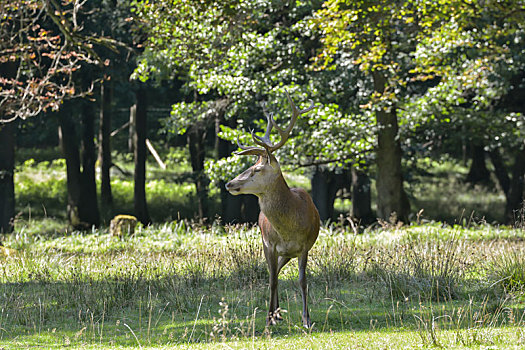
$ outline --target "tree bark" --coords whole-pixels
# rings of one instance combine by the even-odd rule
[[[241,218],[242,222],[257,223],[260,211],[260,209],[257,196],[252,195],[242,195],[241,210]]]
[[[101,193],[101,204],[102,212],[105,222],[113,216],[113,202],[111,186],[110,170],[112,165],[111,150],[111,113],[112,87],[109,81],[101,84],[101,90],[100,94],[101,102],[100,116],[99,133],[99,158],[101,177],[101,183],[100,187]]]
[[[95,137],[95,129],[94,125],[95,119],[95,110],[92,102],[82,101],[82,128],[81,151],[82,170],[81,173],[81,192],[82,204],[80,207],[82,221],[86,222],[89,226],[99,226],[100,222],[100,216],[98,208],[97,190],[96,185],[95,167],[97,156],[96,149],[94,141]]]
[[[336,197],[337,191],[342,187],[343,181],[340,175],[328,170],[329,169],[317,167],[315,172],[311,180],[312,198],[318,210],[321,221],[324,221],[333,219],[334,213],[334,204]]]
[[[399,140],[398,123],[395,105],[388,109],[384,108],[376,112],[377,123],[378,127],[378,144],[376,152],[377,160],[377,176],[376,185],[378,197],[377,202],[377,213],[378,217],[384,220],[389,220],[394,214],[397,219],[407,222],[410,209],[408,198],[404,190],[401,164],[402,152]],[[383,93],[386,85],[386,78],[379,72],[374,70],[373,74],[374,90],[378,93]]]
[[[506,196],[508,195],[510,184],[510,179],[507,172],[504,162],[498,149],[496,149],[488,153],[495,170],[495,174],[502,189]]]
[[[82,220],[80,216],[81,194],[80,185],[81,181],[79,147],[77,141],[75,126],[71,118],[71,111],[69,103],[65,103],[58,114],[60,130],[59,131],[60,142],[63,154],[66,161],[67,187],[68,202],[67,207],[67,216],[69,224],[76,229],[85,228]]]
[[[68,222],[75,229],[87,229],[93,226],[98,226],[100,222],[98,207],[95,176],[95,167],[96,155],[94,141],[94,111],[92,106],[86,101],[82,101],[81,112],[82,129],[81,142],[81,152],[79,149],[79,140],[76,133],[76,128],[72,118],[71,103],[66,102],[58,113],[60,142],[66,163],[68,200],[67,211]]]
[[[14,123],[9,123],[7,124],[0,124],[0,233],[5,233],[12,232],[14,227],[15,201],[14,178],[15,143],[15,127]]]
[[[352,217],[358,222],[364,225],[368,225],[374,222],[375,219],[371,207],[371,186],[370,179],[367,174],[353,167],[352,168],[351,172],[352,174]]]
[[[219,181],[221,208],[221,218],[224,223],[229,223],[242,222],[241,214],[242,200],[242,196],[232,196],[225,188],[225,181]],[[230,155],[232,150],[229,142],[222,139],[218,136],[220,131],[220,126],[224,121],[222,116],[217,116],[215,120],[215,156],[217,160],[224,158]]]
[[[0,123],[0,233],[5,233],[12,232],[14,228],[15,202],[14,174],[15,152],[15,124],[13,122],[6,124]],[[5,78],[14,78],[17,73],[17,68],[20,61],[9,61],[0,64],[0,77]],[[5,119],[3,114],[0,110],[0,119]]]
[[[193,174],[193,178],[196,188],[196,192],[198,204],[198,217],[202,220],[208,216],[208,180],[204,172],[205,148],[204,139],[205,133],[202,125],[196,124],[187,131],[187,140],[189,148],[190,158]]]
[[[523,204],[524,196],[523,198],[525,167],[525,146],[516,155],[514,164],[512,170],[512,177],[510,183],[505,211],[505,217],[507,222],[511,224],[515,224],[523,222],[525,214]]]
[[[312,198],[318,210],[321,221],[331,220],[334,219],[334,205],[337,194],[338,191],[346,187],[349,189],[351,183],[350,174],[347,170],[343,170],[339,173],[327,169],[323,167],[317,167],[315,172],[311,180]]]
[[[321,221],[326,221],[327,219],[331,219],[331,214],[329,208],[329,175],[321,169],[317,168],[311,180],[312,199],[319,213]]]
[[[472,160],[469,172],[466,178],[466,181],[472,184],[477,184],[482,183],[486,184],[490,182],[490,174],[486,166],[485,153],[483,145],[472,145]]]
[[[136,116],[136,105],[132,105],[130,108],[129,125],[128,147],[129,154],[130,153],[134,153],[134,140],[135,130],[136,120],[135,122]]]
[[[136,93],[136,110],[133,143],[135,168],[134,175],[134,209],[135,215],[140,222],[146,225],[151,222],[147,206],[145,186],[146,180],[146,160],[147,152],[146,145],[147,115],[147,105],[148,101],[147,96],[147,91],[141,86]]]

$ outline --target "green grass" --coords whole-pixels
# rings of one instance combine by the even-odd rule
[[[18,226],[23,226],[32,220],[50,219],[65,220],[67,201],[66,168],[64,159],[44,160],[40,161],[30,158],[17,165],[15,176],[15,183],[16,207]],[[169,169],[161,170],[156,163],[148,163],[146,189],[148,205],[151,218],[156,222],[162,222],[174,219],[187,219],[195,217],[197,212],[195,186],[188,180],[191,169],[187,163],[178,158],[168,157],[167,162]],[[115,213],[133,214],[133,170],[132,165],[125,155],[115,155],[116,161],[126,173],[122,173],[113,168],[111,182]],[[217,212],[217,204],[218,192],[213,188],[210,192],[211,212]],[[100,188],[99,179],[96,188]],[[177,159],[179,163],[174,164]]]
[[[491,223],[504,222],[505,194],[499,187],[495,178],[491,180],[494,185],[471,185],[465,182],[469,168],[454,161],[437,162],[425,157],[417,160],[410,168],[412,173],[408,181],[405,181],[413,210],[423,210],[422,217],[427,220],[432,220],[463,224],[465,226],[474,221],[476,222],[485,221]]]
[[[387,348],[397,349],[422,347],[465,348],[519,348],[525,345],[525,322],[523,289],[506,287],[497,281],[506,278],[505,271],[493,263],[513,252],[522,252],[523,230],[483,225],[467,228],[435,225],[419,225],[398,228],[387,227],[357,235],[340,226],[323,227],[318,241],[311,252],[308,269],[310,296],[309,300],[313,329],[307,330],[301,326],[301,301],[297,280],[297,263],[293,261],[283,269],[280,278],[281,307],[287,310],[284,321],[275,327],[265,329],[265,317],[268,301],[267,274],[258,230],[249,226],[199,226],[186,221],[178,221],[157,226],[137,228],[135,235],[123,239],[112,237],[104,229],[85,233],[56,230],[43,235],[28,226],[1,238],[5,245],[20,251],[14,258],[0,258],[0,348],[217,348],[295,348],[340,349],[361,347],[366,349]],[[524,282],[514,278],[518,286]]]
[[[280,306],[287,311],[284,321],[275,327],[264,328],[268,299],[267,272],[258,230],[249,226],[198,225],[178,218],[192,218],[195,211],[194,188],[186,180],[190,168],[183,153],[171,152],[165,157],[169,170],[163,172],[153,164],[148,164],[148,203],[154,221],[168,223],[147,227],[139,226],[133,236],[122,239],[110,236],[105,228],[84,232],[70,232],[63,220],[66,204],[65,163],[45,152],[17,165],[16,175],[17,215],[14,233],[0,237],[4,245],[19,250],[14,258],[0,257],[0,349],[39,348],[243,348],[392,349],[424,347],[455,348],[523,348],[525,344],[524,230],[486,224],[501,215],[495,208],[502,207],[501,195],[478,187],[470,188],[461,182],[463,168],[453,164],[429,164],[429,174],[416,174],[407,188],[413,205],[424,210],[413,226],[401,227],[385,223],[357,234],[340,225],[325,226],[310,255],[308,268],[310,314],[315,327],[308,331],[301,326],[301,299],[297,282],[297,263],[293,261],[283,269],[280,278]],[[117,172],[113,174],[112,181],[116,212],[132,212],[132,177]],[[292,186],[309,187],[305,176],[286,174]],[[132,170],[127,156],[117,156],[115,161],[128,171]],[[348,212],[351,203],[347,200],[337,202],[339,211]],[[448,220],[452,225],[430,221],[436,219]],[[211,195],[216,206],[217,192],[214,188]]]

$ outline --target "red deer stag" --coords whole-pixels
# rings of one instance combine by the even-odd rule
[[[292,108],[292,118],[287,128],[283,130],[277,125],[272,115],[265,112],[268,123],[265,135],[261,138],[252,132],[253,141],[261,147],[249,147],[238,144],[242,151],[235,154],[242,155],[254,155],[258,156],[256,163],[248,169],[226,184],[226,188],[232,195],[245,194],[254,194],[259,198],[260,211],[258,223],[261,230],[265,257],[268,264],[270,289],[270,301],[267,319],[267,325],[273,325],[281,319],[278,297],[278,275],[282,268],[293,258],[298,257],[299,273],[299,283],[301,288],[303,307],[302,320],[305,327],[311,327],[310,319],[307,305],[307,285],[305,273],[308,253],[317,239],[320,225],[320,218],[317,210],[310,196],[305,190],[298,188],[289,188],[282,174],[278,161],[272,153],[285,144],[299,115],[306,113],[315,108],[314,104],[303,110],[298,109],[286,91],[286,96]],[[280,141],[273,145],[270,139],[270,133],[274,126],[280,135]]]

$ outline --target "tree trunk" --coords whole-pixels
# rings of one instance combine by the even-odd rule
[[[82,117],[81,115],[82,125],[81,154],[82,167],[81,178],[81,194],[82,204],[80,207],[82,221],[86,222],[89,226],[99,226],[100,222],[100,217],[98,207],[97,193],[95,172],[95,165],[97,157],[96,149],[94,141],[95,137],[95,130],[94,126],[95,118],[95,110],[92,102],[82,101]]]
[[[257,223],[260,211],[260,209],[257,196],[251,195],[241,195],[242,200],[241,205],[241,218],[242,222]]]
[[[242,222],[241,214],[242,200],[242,196],[232,196],[225,188],[225,181],[219,181],[221,208],[221,218],[224,223],[229,223]],[[220,126],[223,121],[223,117],[217,116],[215,120],[215,155],[217,160],[228,157],[232,150],[229,142],[222,139],[218,136],[220,130]]]
[[[472,160],[469,172],[466,178],[466,182],[473,184],[483,183],[486,184],[490,182],[490,174],[486,166],[485,156],[485,152],[483,146],[477,145],[472,145]]]
[[[146,159],[147,151],[146,146],[147,108],[147,93],[145,89],[141,87],[136,91],[136,110],[133,143],[135,168],[134,173],[134,209],[135,215],[140,222],[146,225],[151,222],[147,206],[145,186],[146,178]]]
[[[198,204],[198,217],[202,220],[208,216],[208,180],[204,172],[205,148],[204,140],[205,136],[204,130],[201,125],[196,124],[189,129],[187,133],[187,140],[189,148],[190,158],[193,174],[193,178],[196,188],[196,192]]]
[[[317,167],[314,175],[311,180],[312,194],[312,198],[318,210],[321,221],[331,220],[334,219],[334,205],[338,190],[344,188],[345,186],[349,187],[351,180],[350,180],[348,171],[343,170],[340,174],[322,167]]]
[[[397,219],[407,222],[410,209],[408,198],[404,190],[401,164],[402,152],[399,140],[397,116],[395,106],[393,106],[388,109],[384,108],[376,112],[377,123],[378,127],[378,144],[376,153],[377,157],[377,176],[376,185],[378,198],[377,201],[377,213],[378,217],[384,220],[389,220],[394,214]],[[375,92],[383,94],[386,83],[386,78],[379,72],[373,71],[374,88]]]
[[[111,109],[112,89],[111,82],[108,81],[101,84],[101,90],[100,94],[101,102],[100,116],[99,135],[99,158],[101,177],[101,206],[102,212],[105,222],[113,216],[113,203],[111,187],[110,169],[112,164],[111,151]]]
[[[95,167],[96,155],[94,143],[94,112],[92,107],[87,101],[82,101],[81,119],[83,128],[81,140],[82,146],[82,158],[80,154],[78,140],[76,133],[76,128],[71,116],[72,112],[70,103],[65,103],[58,114],[60,130],[59,131],[60,142],[66,163],[68,200],[67,211],[68,222],[75,229],[87,229],[93,226],[98,226],[100,222],[97,199],[95,176]]]
[[[69,224],[76,229],[86,228],[80,216],[81,196],[81,179],[80,164],[79,147],[77,141],[76,133],[74,124],[71,118],[70,103],[65,103],[58,114],[60,130],[59,131],[60,142],[63,154],[66,161],[67,185],[68,204],[67,205],[67,216]]]
[[[510,183],[505,211],[505,217],[508,223],[515,224],[523,222],[525,213],[524,214],[523,200],[525,165],[525,148],[523,148],[516,154],[514,165],[512,171],[512,177]]]
[[[374,222],[375,220],[371,207],[371,188],[370,179],[367,174],[353,167],[352,168],[351,172],[352,174],[352,217],[358,222],[364,225],[368,225]]]
[[[508,195],[510,184],[510,179],[507,172],[504,162],[498,149],[496,149],[488,153],[495,170],[495,174],[502,189],[506,196]]]
[[[312,199],[319,213],[321,221],[324,221],[331,217],[328,215],[328,183],[327,174],[317,168],[311,180],[311,187]]]
[[[0,123],[0,233],[12,232],[14,228],[15,202],[14,175],[15,149],[15,124],[12,122],[7,124]],[[16,75],[19,61],[9,61],[0,64],[0,77],[5,78],[14,78]],[[3,114],[0,110],[0,119],[5,119]]]
[[[331,194],[333,191],[331,190],[332,182],[331,176],[331,172],[326,170],[327,169],[317,167],[313,176],[311,180],[311,184],[312,198],[315,205],[319,213],[321,221],[325,221],[332,218],[333,214],[333,202]]]
[[[0,233],[5,233],[12,232],[14,227],[13,221],[15,212],[14,170],[15,146],[15,126],[13,122],[6,124],[0,124]]]

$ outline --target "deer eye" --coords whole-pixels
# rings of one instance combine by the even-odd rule
[[[262,167],[255,167],[254,169],[253,167],[253,172],[258,172],[262,171]]]

